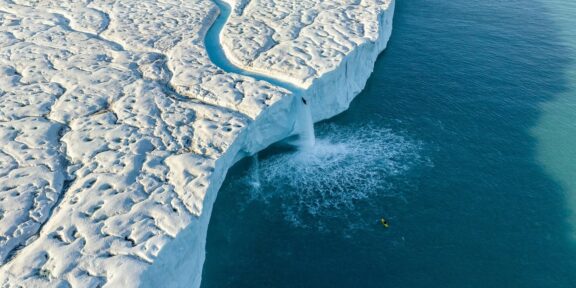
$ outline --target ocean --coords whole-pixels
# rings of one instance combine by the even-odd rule
[[[209,227],[202,287],[576,287],[576,2],[568,0],[483,0],[397,0],[393,36],[386,51],[379,58],[364,91],[355,99],[349,110],[336,117],[316,124],[316,145],[309,151],[298,151],[278,144],[232,167],[216,201]],[[389,228],[380,224],[381,217],[388,221]]]

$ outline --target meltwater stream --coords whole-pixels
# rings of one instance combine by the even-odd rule
[[[315,142],[314,125],[310,108],[306,103],[304,96],[304,89],[293,84],[270,76],[265,74],[252,71],[239,67],[230,61],[223,48],[220,37],[223,29],[232,12],[230,5],[224,1],[220,0],[211,0],[216,4],[219,9],[219,14],[212,25],[208,30],[205,39],[206,50],[212,63],[227,72],[247,76],[258,80],[265,81],[274,85],[285,89],[289,91],[293,94],[296,107],[296,119],[293,133],[297,137],[289,140],[292,145],[300,147],[303,149],[308,149],[313,146]]]
[[[255,79],[262,80],[286,89],[296,94],[300,94],[303,89],[291,83],[277,79],[266,74],[250,71],[239,67],[229,60],[221,44],[220,37],[222,31],[232,12],[229,4],[222,0],[212,0],[217,6],[220,12],[212,25],[207,32],[205,39],[206,50],[211,61],[214,64],[226,72],[238,74],[251,77]]]
[[[484,0],[405,0],[397,2],[393,36],[386,51],[380,58],[365,90],[342,115],[317,125],[317,142],[309,152],[273,147],[258,155],[258,165],[252,160],[243,161],[233,168],[219,193],[210,222],[202,287],[494,287],[576,287],[575,205],[574,171],[569,169],[576,161],[574,150],[566,143],[574,143],[573,127],[576,122],[576,46],[575,3],[567,0]],[[382,216],[389,220],[390,228],[385,229],[377,222]]]

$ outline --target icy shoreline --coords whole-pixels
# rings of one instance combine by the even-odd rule
[[[304,113],[316,122],[343,112],[365,85],[378,55],[385,47],[391,32],[394,1],[370,0],[361,6],[354,2],[305,0],[300,2],[279,1],[274,5],[258,6],[259,1],[231,1],[231,14],[217,17],[217,8],[211,1],[199,0],[188,2],[129,1],[121,2],[92,1],[83,5],[73,1],[18,2],[0,1],[0,33],[0,145],[0,284],[33,287],[69,286],[74,287],[159,287],[200,286],[206,236],[214,201],[229,168],[237,161],[293,134],[302,133],[308,124]],[[221,23],[218,37],[208,35],[207,39],[218,39],[227,59],[239,67],[229,70],[207,53],[212,45],[203,38],[215,23]]]
[[[201,216],[168,245],[163,250],[144,276],[142,280],[142,287],[181,287],[179,283],[192,283],[191,287],[200,287],[203,264],[206,256],[205,250],[208,226],[213,206],[220,188],[228,170],[238,161],[246,156],[254,154],[279,141],[291,135],[294,131],[293,115],[297,114],[298,106],[302,104],[299,96],[271,107],[256,120],[234,144],[226,155],[219,159],[215,167],[214,177],[207,192]],[[376,42],[367,42],[346,56],[339,68],[324,75],[314,80],[308,89],[301,91],[301,97],[309,99],[314,123],[334,116],[346,110],[354,97],[361,92],[373,70],[375,61],[380,53],[384,50],[391,35],[395,1],[392,1],[388,9],[380,18],[381,33]],[[198,255],[201,257],[188,257],[188,255]],[[160,278],[153,275],[167,275]],[[292,122],[292,125],[285,125]],[[338,90],[338,94],[333,93]],[[165,281],[170,278],[170,282]]]

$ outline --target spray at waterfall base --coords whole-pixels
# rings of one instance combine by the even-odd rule
[[[366,124],[359,127],[346,127],[333,124],[321,123],[317,129],[318,135],[313,146],[290,146],[296,143],[309,142],[305,137],[290,139],[276,145],[245,161],[244,165],[249,167],[241,177],[232,180],[227,186],[242,187],[243,198],[241,209],[248,209],[252,205],[267,205],[266,211],[280,209],[284,219],[294,226],[328,231],[344,227],[354,229],[370,229],[374,222],[361,215],[373,211],[376,216],[382,208],[373,203],[373,199],[385,197],[390,198],[403,199],[402,193],[393,188],[407,171],[414,167],[429,166],[429,158],[421,156],[424,144],[374,124]],[[338,222],[336,228],[331,222]]]

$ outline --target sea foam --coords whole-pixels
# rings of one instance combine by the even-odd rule
[[[247,187],[247,205],[255,201],[270,204],[278,204],[285,219],[295,226],[302,227],[316,226],[324,230],[327,219],[345,220],[349,226],[358,227],[358,221],[348,221],[356,212],[358,206],[370,206],[371,199],[375,197],[402,197],[392,189],[392,178],[401,175],[416,165],[423,164],[427,160],[420,155],[423,144],[388,129],[380,127],[375,124],[369,124],[359,127],[343,127],[332,124],[324,124],[317,127],[318,137],[314,146],[307,149],[292,151],[285,151],[262,156],[260,161],[255,157],[247,174],[239,180]]]

